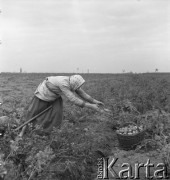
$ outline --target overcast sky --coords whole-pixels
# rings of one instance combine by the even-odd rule
[[[21,66],[24,72],[87,72],[88,68],[90,72],[101,73],[120,73],[123,69],[127,72],[153,72],[157,67],[160,72],[170,72],[170,0],[4,0],[1,4],[0,25],[0,34],[1,38],[0,53],[0,72],[5,71],[18,72]]]

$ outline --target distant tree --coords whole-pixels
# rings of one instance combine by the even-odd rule
[[[158,72],[158,69],[156,67],[155,72]]]
[[[77,68],[77,73],[79,73],[79,68]]]

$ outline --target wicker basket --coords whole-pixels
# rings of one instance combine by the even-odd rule
[[[128,150],[135,148],[144,138],[145,132],[145,127],[144,130],[143,130],[136,134],[130,135],[126,135],[117,133],[117,137],[119,142],[119,146],[123,149]],[[122,127],[125,127],[131,124],[132,125],[138,126],[136,124],[132,122],[127,122],[129,123],[125,123]]]

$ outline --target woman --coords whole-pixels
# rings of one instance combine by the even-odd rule
[[[42,115],[40,117],[36,118],[36,122],[42,127],[43,127],[44,131],[45,132],[49,133],[53,128],[53,127],[57,127],[61,124],[63,116],[63,101],[61,96],[64,95],[68,98],[69,101],[78,106],[82,108],[85,107],[90,108],[99,112],[103,112],[102,111],[99,107],[104,105],[103,103],[93,98],[84,92],[82,88],[81,87],[85,82],[85,80],[79,75],[73,75],[71,76],[52,76],[48,77],[39,85],[34,94],[34,96],[28,109],[28,111],[26,119],[28,120],[30,119],[52,105],[52,108]],[[22,130],[19,136],[22,137],[25,131],[26,127],[25,125]],[[75,96],[76,93],[79,97]]]

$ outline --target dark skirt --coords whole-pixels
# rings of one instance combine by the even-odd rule
[[[37,124],[44,129],[44,132],[48,132],[52,131],[53,127],[58,127],[61,125],[63,117],[63,101],[61,97],[57,98],[55,101],[51,102],[47,102],[42,100],[35,96],[34,96],[31,102],[27,112],[27,115],[26,119],[28,120],[32,118],[36,115],[38,114],[47,108],[52,105],[52,108],[46,111],[45,113],[38,117],[34,120],[33,121],[33,125],[35,126]]]

